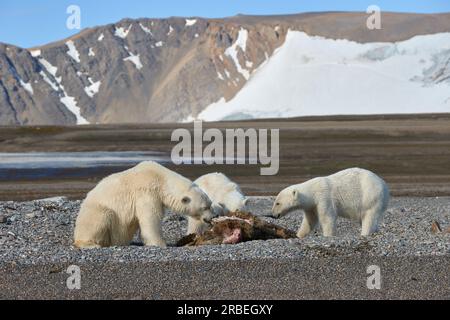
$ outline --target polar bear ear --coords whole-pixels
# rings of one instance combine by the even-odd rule
[[[191,200],[188,196],[184,196],[186,197],[183,197],[181,201],[182,201],[183,204],[188,204],[192,201]]]
[[[247,198],[246,197],[243,201],[243,205],[246,206],[247,206],[249,199]]]

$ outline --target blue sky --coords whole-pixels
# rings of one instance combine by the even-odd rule
[[[425,13],[450,12],[450,0],[444,0],[350,0],[346,1],[328,0],[228,0],[125,0],[22,0],[0,0],[0,41],[24,47],[29,47],[40,45],[67,37],[80,31],[66,29],[66,20],[68,16],[66,12],[67,7],[72,4],[78,5],[81,9],[81,27],[83,28],[115,22],[123,18],[186,16],[219,17],[233,16],[239,13],[256,15],[308,12],[315,11],[365,11],[369,5],[377,5],[383,10],[388,11]]]

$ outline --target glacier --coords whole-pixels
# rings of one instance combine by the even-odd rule
[[[417,36],[404,41],[392,43],[359,43],[343,39],[335,40],[317,36],[311,36],[301,31],[289,30],[283,45],[277,49],[269,59],[252,73],[249,80],[244,86],[231,100],[227,101],[223,98],[205,108],[196,118],[208,121],[232,120],[258,118],[271,118],[322,115],[378,114],[409,113],[450,112],[450,33],[443,33]]]

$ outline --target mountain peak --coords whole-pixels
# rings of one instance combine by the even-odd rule
[[[330,13],[260,16],[241,15],[223,19],[208,19],[197,17],[186,17],[123,19],[115,23],[86,29],[66,39],[26,50],[6,44],[0,45],[0,107],[0,124],[64,124],[180,121],[198,116],[208,106],[222,99],[226,102],[232,100],[248,84],[254,73],[262,67],[285,42],[289,30],[302,31],[308,35],[334,39],[345,39],[362,43],[403,41],[417,35],[450,31],[450,14],[432,15],[383,14],[383,29],[376,33],[365,28],[366,13]],[[428,79],[434,78],[431,72]]]

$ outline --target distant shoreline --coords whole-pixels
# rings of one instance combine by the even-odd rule
[[[204,128],[217,128],[222,130],[228,128],[280,128],[280,172],[274,176],[260,176],[259,165],[174,165],[169,162],[164,165],[192,179],[209,172],[223,172],[240,184],[244,192],[249,195],[275,195],[286,186],[351,167],[362,167],[375,172],[387,181],[394,196],[450,196],[450,114],[422,114],[418,115],[392,115],[323,117],[207,123],[203,124]],[[171,134],[175,128],[193,129],[193,124],[157,124],[137,125],[125,124],[70,127],[37,126],[31,127],[0,127],[0,153],[55,152],[146,152],[151,151],[168,157],[176,143],[171,141]],[[103,176],[132,167],[128,165],[110,166],[85,170],[66,168],[51,178],[45,176],[31,179],[0,180],[0,200],[28,200],[59,196],[67,196],[73,199],[83,199],[85,195]],[[28,174],[18,169],[15,175]]]

